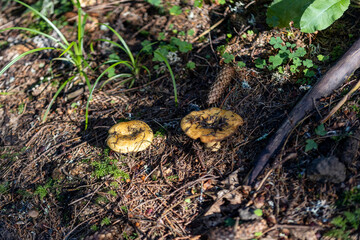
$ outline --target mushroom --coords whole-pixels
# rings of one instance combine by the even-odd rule
[[[137,120],[132,120],[134,121],[121,122],[113,126],[109,129],[109,135],[107,139],[107,144],[110,148],[112,150],[116,152],[125,153],[142,151],[149,147],[153,139],[153,132],[149,126],[145,122]]]
[[[232,135],[236,130],[239,126],[243,124],[243,119],[237,114],[230,111],[220,109],[215,107],[204,110],[198,111],[194,111],[189,114],[182,119],[181,124],[181,128],[190,138],[195,139],[200,138],[201,142],[205,143],[206,147],[211,148],[213,152],[220,149],[220,141]]]

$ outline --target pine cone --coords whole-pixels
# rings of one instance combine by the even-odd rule
[[[88,236],[83,240],[114,240],[121,239],[121,233],[118,227],[114,226],[113,226],[109,228],[106,228],[90,236]]]
[[[215,80],[210,89],[208,96],[208,102],[207,100],[208,105],[210,105],[217,102],[220,98],[230,83],[232,79],[235,74],[235,70],[234,67],[229,64],[226,64],[221,70],[218,74]]]

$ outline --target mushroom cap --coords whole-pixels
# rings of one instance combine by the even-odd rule
[[[122,122],[116,124],[109,129],[109,135],[107,139],[107,144],[113,151],[123,153],[143,151],[150,146],[153,139],[153,131],[145,122],[137,120],[132,120],[134,121]]]
[[[200,138],[201,142],[206,143],[218,142],[228,137],[234,133],[238,127],[243,124],[243,119],[237,114],[230,111],[219,109],[221,108],[211,108],[199,111],[194,111],[189,114],[182,119],[181,124],[182,129],[190,138],[195,139]]]

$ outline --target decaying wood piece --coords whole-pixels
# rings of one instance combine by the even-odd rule
[[[332,93],[336,89],[340,87],[349,77],[354,71],[360,67],[360,39],[358,39],[348,51],[343,56],[314,86],[296,105],[264,149],[257,158],[255,166],[246,179],[245,184],[251,185],[266,165],[271,157],[282,145],[284,141],[291,131],[304,116],[313,110],[321,97],[325,97]]]

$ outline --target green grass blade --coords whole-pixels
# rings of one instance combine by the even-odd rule
[[[51,60],[63,61],[73,63],[71,64],[75,65],[75,63],[72,59],[57,57],[59,58],[55,58]]]
[[[10,67],[19,60],[23,57],[30,54],[40,51],[51,49],[55,49],[52,47],[46,47],[42,48],[39,48],[30,50],[21,54],[13,59],[6,65],[0,70],[0,76]]]
[[[143,47],[139,52],[136,57],[136,63],[140,62],[139,61],[139,57],[144,50],[145,49],[148,47],[153,45],[157,43],[158,42],[154,42],[149,44],[148,44]]]
[[[8,27],[10,28],[1,29],[0,32],[2,32],[10,30],[22,30],[37,34],[45,36],[45,37],[50,39],[51,40],[55,42],[60,42],[59,40],[53,37],[52,36],[37,30],[29,28],[21,27]]]
[[[141,68],[145,69],[146,72],[147,70],[149,77],[150,80],[151,78],[151,74],[149,69],[145,66],[141,66]]]
[[[43,118],[43,122],[45,122],[48,114],[51,108],[51,107],[56,99],[57,97],[65,86],[66,86],[68,82],[72,80],[75,76],[73,76],[68,79],[61,85],[57,91],[49,104],[49,105],[45,113]]]
[[[90,91],[86,106],[85,121],[85,130],[87,129],[88,123],[88,112],[89,104],[92,98],[92,95],[100,79],[111,69],[120,64],[121,63],[115,63],[107,68],[107,69],[102,72],[96,80],[94,84],[89,90]]]
[[[72,42],[72,43],[68,45],[68,46],[59,56],[59,58],[62,56],[72,48],[73,45],[74,47],[75,42]]]
[[[159,52],[157,53],[160,57],[165,63],[170,73],[173,85],[174,93],[175,102],[176,106],[178,105],[177,90],[175,78],[173,72],[169,63],[166,57],[165,57],[160,53]]]
[[[81,71],[80,74],[82,76],[85,78],[85,81],[89,89],[91,89],[91,84],[89,79],[87,75],[84,71]]]
[[[118,47],[126,53],[127,53],[125,48],[119,44],[113,41],[106,39],[97,39],[94,41],[100,41],[107,42]]]
[[[116,32],[113,28],[106,24],[101,24],[105,26],[113,32],[118,38],[122,44],[125,50],[125,51],[131,60],[131,62],[132,62],[134,66],[136,63],[134,59],[133,55],[125,41],[118,32]]]
[[[124,77],[128,77],[129,79],[127,81],[132,79],[134,77],[131,74],[127,73],[120,73],[122,74],[118,74],[110,78],[105,81],[104,82],[101,86],[100,88],[103,88],[104,86],[105,85],[111,81],[116,79]],[[123,82],[126,83],[126,81]]]
[[[43,19],[50,25],[62,40],[67,46],[69,44],[65,37],[61,32],[49,19],[32,7],[23,2],[19,0],[13,0],[16,2],[20,4],[21,4],[29,9],[33,12],[40,16]]]

